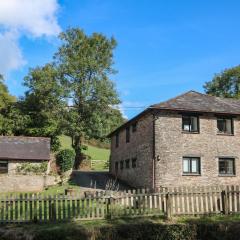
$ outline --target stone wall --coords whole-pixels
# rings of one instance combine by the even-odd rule
[[[152,160],[153,152],[153,116],[150,114],[138,120],[137,125],[137,131],[132,133],[132,128],[130,128],[130,142],[126,144],[126,129],[121,130],[119,133],[119,145],[117,148],[115,145],[115,136],[112,137],[111,142],[110,172],[112,174],[117,176],[118,178],[127,182],[131,185],[138,187],[152,187],[152,172],[153,164]],[[132,168],[132,164],[131,159],[137,157],[136,165],[137,164],[136,168]],[[125,160],[130,159],[130,168],[127,170]],[[115,162],[119,162],[119,168],[118,172],[115,171]],[[120,166],[120,161],[124,161],[124,167],[121,171]]]
[[[41,191],[46,187],[54,185],[58,182],[55,176],[51,176],[49,175],[45,176],[35,175],[13,175],[1,174],[0,177],[0,192],[37,192]]]
[[[155,125],[155,133],[156,137],[155,146],[156,154],[155,167],[156,171],[155,178],[156,187],[163,186],[172,186],[189,185],[193,186],[200,185],[235,184],[240,184],[240,118],[234,118],[234,136],[228,135],[217,135],[217,118],[212,114],[207,114],[199,116],[200,130],[200,134],[182,133],[182,117],[180,114],[168,112],[159,112]],[[201,158],[201,176],[183,176],[182,161],[183,156],[196,156]],[[219,176],[218,171],[218,157],[235,157],[236,176],[226,177],[228,176]]]

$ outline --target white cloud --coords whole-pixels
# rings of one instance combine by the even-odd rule
[[[19,68],[23,66],[25,63],[25,61],[22,55],[20,48],[19,49],[16,33],[9,32],[5,32],[7,33],[0,34],[0,56],[1,54],[0,63],[0,73],[4,74],[10,71],[10,70],[14,70]]]
[[[0,72],[4,74],[10,70],[17,69],[22,66],[25,62],[20,48],[18,42],[19,38],[24,35],[35,38],[45,36],[54,36],[58,35],[61,30],[60,26],[58,24],[56,15],[59,7],[57,0],[1,0],[0,3],[0,55],[4,56],[0,61]]]

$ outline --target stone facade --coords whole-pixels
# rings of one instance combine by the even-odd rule
[[[155,150],[156,154],[155,169],[155,187],[184,185],[193,186],[199,185],[238,184],[240,183],[240,118],[238,117],[233,118],[234,130],[234,135],[226,135],[218,134],[217,129],[217,119],[214,114],[200,114],[199,119],[200,133],[186,133],[182,132],[182,115],[174,112],[159,112],[155,124]],[[200,175],[196,176],[191,176],[183,175],[183,156],[193,156],[200,157],[201,168]],[[219,157],[233,157],[235,160],[235,176],[220,176],[218,166]]]
[[[137,121],[137,129],[134,133],[132,130],[132,126],[130,126],[130,141],[126,144],[126,129],[121,130],[119,133],[119,145],[117,148],[115,144],[116,136],[111,137],[111,148],[110,173],[116,176],[120,179],[125,181],[134,186],[143,186],[148,187],[152,185],[152,172],[153,164],[152,159],[153,151],[153,116],[150,114]],[[132,158],[136,158],[136,168],[132,167]],[[124,160],[123,169],[120,169],[120,162]],[[126,160],[129,159],[129,168],[126,168]],[[118,171],[115,170],[115,163],[118,162]]]
[[[234,135],[228,135],[218,134],[217,129],[217,119],[214,113],[199,114],[199,119],[200,133],[188,133],[182,132],[182,115],[174,111],[166,111],[162,110],[155,113],[154,128],[153,127],[153,115],[149,114],[141,117],[137,122],[137,132],[131,133],[130,142],[126,144],[126,128],[121,128],[119,134],[119,147],[115,148],[115,134],[111,139],[111,151],[110,172],[117,175],[118,178],[124,180],[130,184],[137,187],[183,186],[231,184],[240,184],[240,117],[233,117],[234,131]],[[200,174],[195,176],[183,175],[183,156],[200,157]],[[235,159],[235,176],[223,176],[219,175],[219,157],[231,157]],[[137,156],[137,168],[132,168],[126,169],[125,164],[122,170],[115,171],[115,163]]]

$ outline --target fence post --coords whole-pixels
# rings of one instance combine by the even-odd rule
[[[111,196],[108,198],[107,199],[107,219],[111,219],[112,217],[111,209],[111,205],[112,201]]]
[[[166,195],[166,215],[167,219],[171,219],[172,215],[172,201],[170,193],[168,192]]]
[[[227,198],[227,195],[226,190],[224,190],[221,192],[222,204],[223,214],[226,215],[230,214],[229,213],[228,196]]]

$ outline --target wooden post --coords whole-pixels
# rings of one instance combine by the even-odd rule
[[[111,204],[112,200],[110,196],[109,198],[105,199],[107,200],[107,204],[106,208],[107,212],[107,218],[110,219],[111,219],[112,216],[111,211]]]
[[[168,192],[166,195],[166,215],[167,219],[171,219],[172,215],[172,201],[170,193]]]
[[[222,204],[223,214],[226,215],[228,215],[229,214],[228,201],[226,190],[224,190],[221,192]]]

